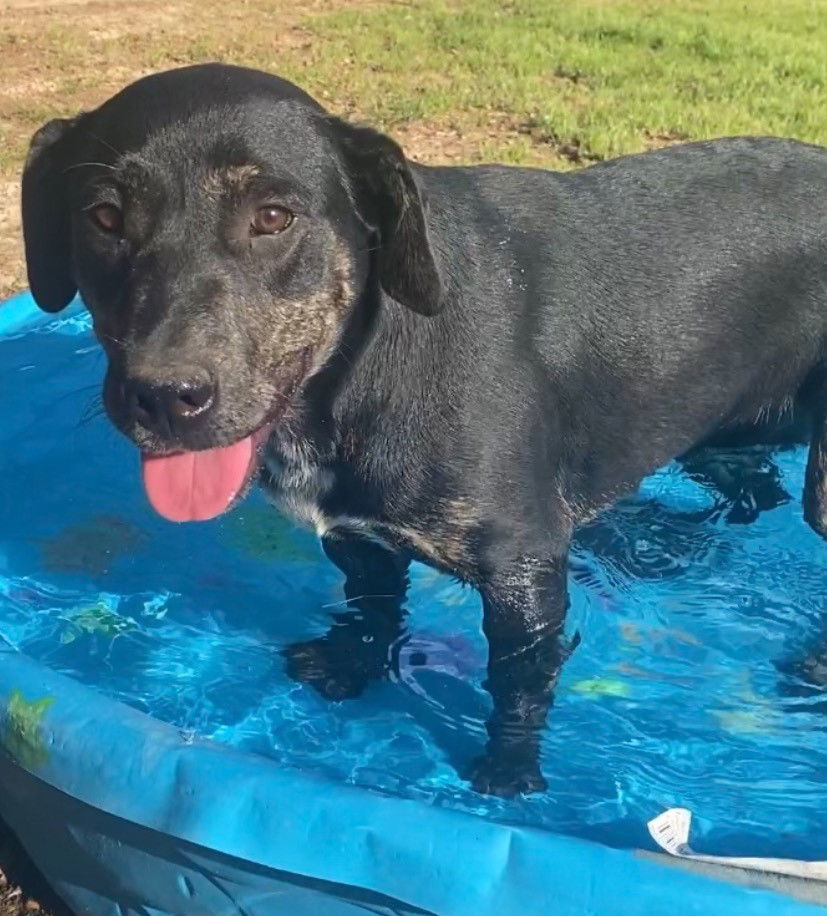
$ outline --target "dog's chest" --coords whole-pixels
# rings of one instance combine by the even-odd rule
[[[312,527],[320,538],[334,529],[348,529],[372,538],[380,538],[376,523],[354,512],[349,512],[343,507],[339,507],[334,511],[324,505],[336,488],[337,481],[335,472],[320,460],[311,446],[304,441],[292,439],[285,441],[270,442],[265,453],[265,471],[262,475],[262,484],[267,498],[283,513],[302,525]]]
[[[371,541],[388,551],[403,551],[420,560],[459,577],[465,581],[471,581],[473,576],[465,550],[465,537],[461,526],[443,525],[440,531],[423,531],[420,526],[395,523],[370,517],[342,499],[334,471],[317,459],[312,450],[301,442],[271,444],[265,453],[265,469],[260,478],[267,498],[283,513],[299,523],[312,528],[319,537],[331,536],[336,537],[348,533]]]
[[[262,475],[262,482],[266,497],[282,512],[301,524],[311,526],[321,537],[329,527],[328,520],[321,507],[322,501],[333,489],[336,477],[318,458],[312,448],[300,441],[288,440],[268,443],[265,453],[265,471]]]
[[[265,455],[265,469],[260,478],[266,496],[282,513],[291,517],[300,524],[311,527],[319,537],[336,536],[347,532],[369,540],[390,551],[402,550],[423,561],[467,579],[469,574],[462,572],[467,566],[462,525],[443,524],[441,531],[423,531],[420,526],[373,518],[344,496],[342,490],[354,489],[343,486],[330,466],[319,460],[311,444],[299,439],[269,442]],[[451,505],[462,505],[460,500]]]

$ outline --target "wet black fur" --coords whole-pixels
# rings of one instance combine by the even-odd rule
[[[775,479],[745,495],[743,479],[715,471],[709,449],[718,445],[811,443],[803,512],[814,530],[827,536],[827,151],[811,145],[771,138],[722,139],[627,157],[571,173],[504,167],[426,167],[409,163],[387,137],[326,116],[307,96],[277,78],[233,68],[206,65],[151,77],[90,115],[46,126],[34,140],[23,187],[25,237],[32,291],[44,309],[61,309],[79,287],[93,314],[118,387],[136,352],[170,367],[208,342],[224,348],[222,420],[142,441],[114,396],[107,402],[114,421],[145,448],[201,448],[248,434],[272,409],[265,367],[251,366],[242,339],[217,344],[202,327],[222,322],[230,310],[248,338],[280,335],[264,304],[286,287],[317,291],[330,281],[318,266],[327,254],[313,238],[326,226],[350,253],[351,297],[323,366],[304,380],[272,437],[264,483],[284,502],[301,489],[301,473],[314,475],[320,516],[344,521],[325,531],[324,549],[346,575],[350,612],[337,616],[328,636],[286,649],[288,671],[333,698],[355,695],[386,672],[389,647],[402,633],[408,561],[418,557],[472,585],[481,593],[490,652],[488,685],[493,701],[487,749],[467,774],[479,790],[505,794],[542,789],[538,743],[565,650],[560,637],[566,608],[567,553],[574,529],[672,458],[684,457],[693,476],[719,484],[743,522],[788,498]],[[222,237],[225,202],[174,195],[205,154],[217,167],[253,156],[310,214],[293,249],[236,250]],[[182,139],[151,160],[160,184],[130,189],[131,200],[152,199],[141,241],[115,254],[91,236],[79,209],[125,153],[141,153],[147,139],[173,127]],[[169,248],[152,248],[154,212],[176,221]]]

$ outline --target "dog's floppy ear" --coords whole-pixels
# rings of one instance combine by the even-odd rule
[[[370,128],[353,126],[337,119],[331,119],[334,124],[334,135],[344,155],[351,192],[361,217],[377,234],[379,247],[377,258],[380,284],[386,293],[397,301],[420,314],[430,316],[439,312],[443,305],[444,291],[437,260],[429,236],[426,218],[427,203],[401,148],[390,138]]]
[[[67,136],[78,118],[50,120],[36,132],[31,141],[22,179],[22,220],[29,284],[36,303],[45,311],[56,312],[68,305],[76,293],[71,267],[71,224],[65,171],[68,165]]]

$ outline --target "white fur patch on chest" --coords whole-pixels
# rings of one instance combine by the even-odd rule
[[[320,537],[330,527],[320,507],[320,502],[333,486],[333,473],[322,466],[310,449],[299,440],[289,440],[268,444],[265,453],[265,466],[270,476],[265,478],[265,495],[278,509],[298,522],[314,528]]]
[[[291,439],[269,444],[265,453],[265,466],[270,475],[265,475],[264,484],[265,497],[282,512],[301,524],[312,527],[320,538],[334,530],[349,530],[388,546],[371,520],[347,515],[326,515],[321,508],[321,502],[334,486],[335,481],[333,472],[321,464],[308,446],[299,440]]]
[[[320,538],[335,530],[357,531],[361,536],[386,544],[371,520],[348,515],[326,515],[321,509],[321,501],[333,488],[335,481],[333,472],[321,464],[308,446],[300,441],[292,439],[268,445],[263,461],[269,473],[264,486],[265,496],[283,513],[302,525],[310,526]]]

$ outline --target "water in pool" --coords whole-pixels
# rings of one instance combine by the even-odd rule
[[[75,314],[0,341],[0,464],[0,639],[52,667],[177,727],[330,778],[515,823],[524,823],[621,846],[651,846],[645,822],[668,806],[682,805],[695,812],[694,844],[707,852],[827,858],[823,781],[827,766],[827,694],[802,695],[793,676],[778,671],[814,652],[824,635],[827,547],[804,525],[800,505],[805,453],[791,450],[774,456],[784,486],[794,499],[745,526],[706,512],[716,497],[671,467],[648,479],[639,494],[582,533],[573,563],[571,623],[583,640],[566,667],[544,742],[544,770],[551,788],[543,795],[510,801],[475,796],[454,772],[480,750],[488,699],[483,689],[485,654],[478,597],[422,566],[413,567],[408,640],[398,651],[398,675],[353,701],[333,705],[285,678],[279,648],[323,633],[342,598],[339,574],[322,556],[314,536],[294,529],[256,496],[215,523],[178,527],[159,520],[144,502],[135,450],[99,414],[97,392],[104,365],[84,315]]]

